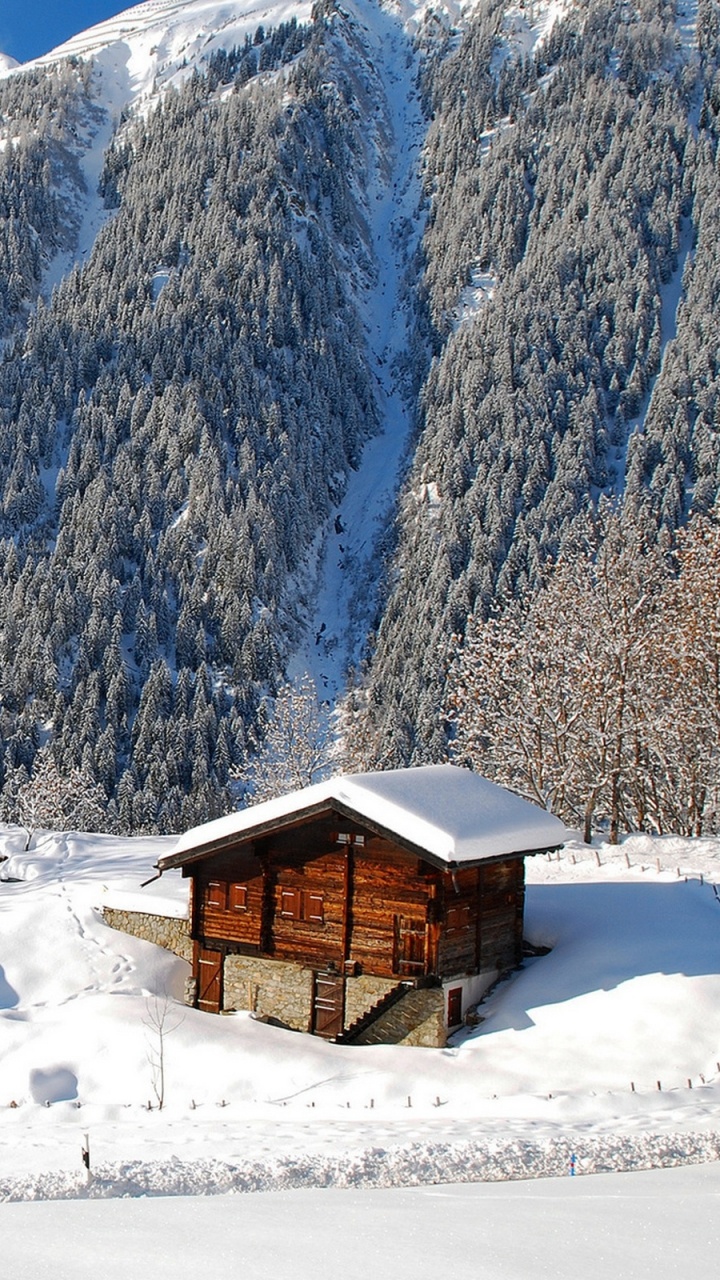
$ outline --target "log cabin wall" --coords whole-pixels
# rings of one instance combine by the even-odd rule
[[[437,897],[440,872],[383,838],[369,837],[364,848],[355,849],[353,855],[353,886],[349,957],[362,971],[379,976],[417,978],[435,972],[437,953],[437,914],[432,907]]]
[[[525,888],[524,859],[516,858],[479,867],[479,897],[480,905],[479,928],[479,971],[494,969],[502,971],[518,964],[522,957],[523,923]]]
[[[503,970],[513,966],[521,960],[524,904],[524,862],[522,858],[514,858],[456,872],[454,876],[447,874],[443,877],[442,896],[442,926],[439,943],[438,972],[443,977]]]
[[[282,832],[199,862],[194,875],[193,935],[208,944],[221,943],[235,953],[260,954],[317,968],[331,967],[383,977],[417,978],[436,972],[439,934],[438,896],[442,873],[389,841],[352,827],[341,817],[329,818]],[[344,836],[357,843],[341,843]]]
[[[333,839],[338,823],[328,818],[293,830],[280,832],[259,843],[258,853],[266,869],[271,920],[265,940],[265,950],[279,960],[297,961],[316,969],[333,965],[341,972],[345,961],[346,923],[349,910],[349,852]]]
[[[243,945],[252,950],[260,949],[263,914],[264,879],[263,870],[252,846],[233,853],[227,853],[200,863],[193,878],[192,907],[193,936],[208,941],[220,941]]]
[[[326,814],[203,858],[185,869],[193,878],[192,919],[198,959],[193,968],[204,1008],[247,1008],[296,1028],[324,1034],[318,1019],[328,1017],[347,1027],[400,981],[434,978],[448,987],[455,979],[463,985],[463,1003],[474,996],[476,979],[511,967],[521,959],[525,867],[520,857],[453,871],[441,870],[398,845],[338,815]],[[334,984],[336,1003],[329,1010],[327,993]]]
[[[453,877],[447,873],[443,876],[441,905],[442,917],[442,926],[439,943],[438,972],[443,977],[477,972],[480,960],[479,941],[479,926],[481,909],[479,868],[458,870]]]

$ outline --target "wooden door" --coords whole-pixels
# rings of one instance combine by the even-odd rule
[[[344,1017],[344,998],[345,986],[343,977],[335,973],[317,972],[315,976],[313,1010],[313,1033],[324,1038],[332,1039],[342,1032]]]
[[[205,948],[198,946],[197,954],[196,973],[198,988],[197,1007],[205,1011],[215,1013],[220,1013],[222,998],[223,952]]]
[[[426,950],[426,923],[424,919],[413,918],[400,915],[394,917],[394,972],[409,976],[420,976],[425,972]]]
[[[453,988],[448,991],[447,1010],[447,1024],[449,1028],[459,1025],[462,1021],[462,988]]]

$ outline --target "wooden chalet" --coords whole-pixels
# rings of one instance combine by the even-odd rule
[[[179,867],[191,879],[190,926],[193,943],[193,1004],[210,1012],[244,1008],[287,1026],[335,1039],[367,1043],[376,1024],[376,1039],[443,1044],[447,1028],[458,1025],[499,973],[519,963],[522,951],[525,856],[560,846],[565,830],[555,817],[467,770],[448,765],[341,777],[231,815],[189,832],[158,865],[160,872]]]

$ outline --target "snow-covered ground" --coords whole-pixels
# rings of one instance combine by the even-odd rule
[[[172,840],[124,840],[105,836],[40,835],[29,854],[22,853],[23,834],[6,828],[0,903],[0,1187],[5,1195],[53,1197],[81,1194],[80,1134],[91,1129],[99,1173],[92,1194],[109,1195],[140,1188],[160,1193],[333,1183],[368,1185],[462,1178],[465,1168],[489,1178],[563,1173],[574,1150],[580,1171],[645,1167],[677,1158],[715,1158],[720,1125],[720,907],[712,885],[720,865],[720,842],[633,838],[617,850],[569,845],[561,859],[530,859],[526,935],[553,950],[500,985],[482,1007],[483,1023],[460,1033],[446,1050],[340,1047],[261,1024],[244,1013],[216,1019],[178,1005],[187,968],[168,953],[106,927],[96,909],[105,902],[177,915],[183,909],[185,882],[174,872],[140,890]],[[165,1110],[155,1110],[153,1010],[169,996]]]
[[[155,92],[157,88],[178,76],[190,75],[193,68],[219,49],[229,49],[244,42],[246,35],[253,36],[259,25],[269,29],[295,17],[301,22],[309,20],[312,0],[269,0],[265,3],[254,0],[147,0],[78,34],[35,61],[22,67],[45,65],[67,57],[98,58],[107,67],[112,66],[124,88],[126,103]]]
[[[0,936],[0,1197],[4,1203],[4,1264],[15,1280],[37,1275],[127,1277],[143,1265],[158,1280],[188,1274],[210,1255],[243,1277],[393,1274],[395,1280],[450,1264],[454,1274],[516,1280],[553,1275],[672,1277],[712,1271],[718,1244],[711,1219],[720,1184],[720,906],[713,887],[720,868],[720,841],[632,838],[619,850],[570,845],[559,860],[530,859],[526,936],[554,949],[499,986],[483,1006],[480,1027],[460,1033],[445,1051],[339,1047],[263,1025],[245,1014],[213,1019],[179,1004],[187,967],[167,953],[107,928],[97,910],[105,902],[181,915],[187,898],[179,875],[140,889],[173,841],[41,834],[27,855],[22,832],[1,831]],[[408,426],[393,363],[406,338],[402,296],[403,235],[417,235],[419,119],[405,34],[420,22],[428,5],[354,2],[384,88],[386,144],[367,194],[378,279],[363,300],[369,345],[375,354],[385,432],[369,446],[329,534],[307,664],[333,686],[345,657],[339,624],[362,577],[364,529],[380,522],[396,481]],[[293,15],[307,16],[309,5],[189,2],[144,4],[56,51],[96,57],[103,98],[115,112],[183,74],[204,54]],[[104,214],[93,194],[110,120],[89,138],[82,162],[90,194],[77,254],[87,251]],[[166,1016],[166,1108],[156,1109],[157,1016]],[[519,12],[511,35],[535,41],[546,8],[535,6],[533,22]],[[687,3],[681,34],[691,43],[695,9]],[[92,1179],[87,1183],[80,1150],[90,1139]],[[461,19],[462,5],[445,6],[451,22]]]
[[[47,1275],[56,1280],[127,1280],[138,1275],[151,1275],[154,1280],[184,1280],[202,1273],[210,1265],[232,1280],[337,1280],[366,1280],[370,1276],[406,1280],[449,1274],[458,1280],[681,1280],[714,1274],[718,1252],[717,1202],[720,1191],[720,1164],[653,1172],[519,1183],[462,1185],[356,1192],[334,1190],[279,1192],[249,1198],[141,1199],[82,1203],[6,1204],[2,1207],[4,1264],[14,1280],[36,1280]]]
[[[569,844],[560,857],[528,859],[527,937],[554,949],[499,985],[480,1010],[486,1021],[457,1035],[447,1050],[342,1047],[264,1025],[243,1014],[214,1018],[180,1006],[186,966],[165,952],[106,927],[97,910],[104,902],[178,915],[185,904],[185,884],[174,872],[141,889],[172,840],[40,834],[25,854],[23,832],[7,827],[0,832],[4,882],[0,884],[0,1200],[63,1201],[62,1207],[5,1203],[6,1259],[16,1279],[51,1271],[58,1277],[94,1275],[101,1240],[118,1242],[102,1256],[105,1277],[128,1276],[141,1255],[157,1277],[187,1275],[211,1240],[243,1276],[330,1276],[340,1264],[348,1278],[382,1266],[402,1280],[421,1252],[429,1265],[444,1257],[456,1274],[504,1277],[557,1275],[682,1277],[709,1263],[717,1241],[709,1213],[720,1187],[720,906],[713,887],[720,867],[720,841],[633,837],[617,849]],[[167,1007],[166,1106],[157,1111],[152,1061],[159,1042],[153,1014]],[[89,1136],[92,1179],[89,1183],[80,1157]],[[671,1165],[693,1166],[644,1176],[636,1171]],[[189,1210],[185,1196],[211,1198]]]

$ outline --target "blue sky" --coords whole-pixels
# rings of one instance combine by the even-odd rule
[[[132,6],[138,0],[70,0],[0,0],[0,50],[23,62],[47,52],[71,36]]]

